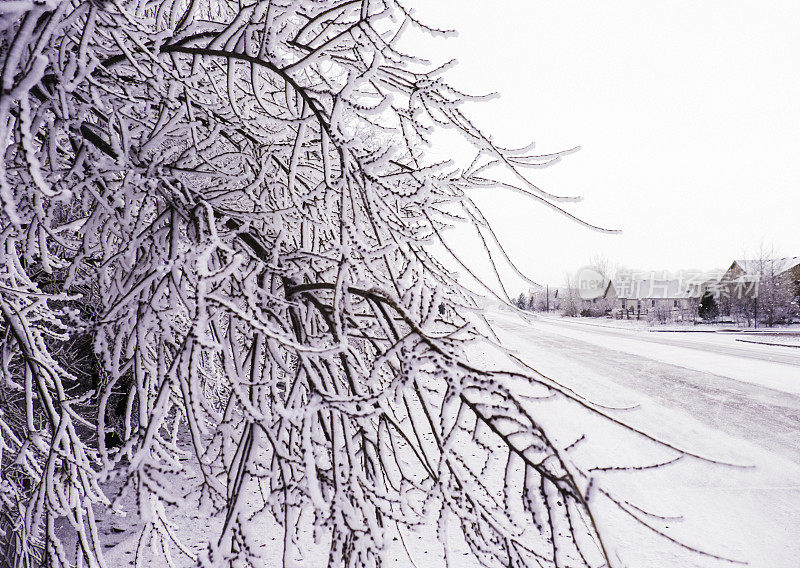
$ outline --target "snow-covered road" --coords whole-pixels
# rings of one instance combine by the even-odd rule
[[[557,335],[666,363],[751,383],[794,394],[800,395],[800,349],[740,342],[742,334],[726,333],[650,332],[644,329],[624,329],[596,323],[560,318],[536,318],[535,327]]]
[[[698,548],[740,560],[760,568],[798,568],[800,560],[800,353],[790,348],[744,344],[722,334],[653,333],[606,328],[541,318],[526,322],[515,314],[497,313],[490,318],[501,340],[529,365],[599,403],[615,406],[637,406],[633,411],[617,411],[615,416],[668,442],[719,460],[752,465],[747,469],[726,467],[692,459],[659,469],[608,476],[603,482],[631,495],[661,514],[684,516],[681,522],[664,522],[666,533]],[[623,528],[625,519],[608,520],[609,531],[625,564],[632,566],[721,566],[727,563],[691,554],[634,527]],[[631,441],[604,432],[594,436],[595,454],[624,463],[640,463],[648,453]]]
[[[737,437],[742,437],[783,454],[800,464],[800,395],[796,394],[800,383],[800,350],[770,346],[735,343],[733,337],[714,334],[660,333],[620,330],[602,327],[578,328],[579,324],[545,319],[535,321],[532,326],[506,319],[502,326],[527,342],[524,353],[531,355],[534,348],[544,349],[552,354],[558,352],[607,377],[613,382],[644,394],[666,406],[679,408],[706,424]],[[675,358],[669,363],[663,362],[670,354]],[[718,368],[713,365],[720,360],[724,361]],[[718,372],[707,372],[710,367]],[[776,388],[765,388],[765,383]]]

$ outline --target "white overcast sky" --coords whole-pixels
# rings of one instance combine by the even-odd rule
[[[518,265],[539,282],[558,283],[598,253],[616,264],[643,269],[722,268],[766,242],[784,256],[800,255],[800,3],[769,1],[633,1],[497,0],[493,2],[465,0],[415,0],[416,16],[430,24],[458,29],[459,36],[424,44],[424,53],[439,62],[455,57],[459,63],[448,75],[451,84],[474,93],[500,92],[500,99],[468,107],[471,115],[504,146],[534,141],[542,153],[580,145],[583,149],[548,170],[533,171],[532,181],[551,193],[581,195],[585,201],[568,205],[570,211],[591,222],[624,231],[620,236],[608,236],[587,230],[520,196],[494,189],[475,196]],[[513,291],[523,289],[522,282],[510,282]]]

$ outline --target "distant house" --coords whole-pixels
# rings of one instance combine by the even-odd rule
[[[730,266],[720,279],[716,294],[723,314],[738,319],[763,321],[770,325],[778,321],[789,321],[798,316],[798,296],[800,296],[800,257],[771,258],[734,260]]]
[[[580,303],[580,308],[581,312],[593,316],[601,316],[607,314],[613,310],[617,297],[616,289],[613,281],[609,280],[604,287],[602,294],[593,298],[581,298]]]
[[[695,317],[698,304],[705,290],[701,283],[688,282],[684,279],[659,278],[654,274],[649,278],[620,278],[613,282],[614,306],[614,317],[645,319],[664,321],[673,321],[691,319]]]
[[[800,257],[787,257],[774,259],[763,259],[735,260],[720,279],[720,284],[724,286],[739,283],[755,282],[767,278],[777,278],[785,286],[790,286],[800,281]]]

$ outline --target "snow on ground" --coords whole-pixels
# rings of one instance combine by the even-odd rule
[[[763,335],[759,336],[754,336],[737,338],[737,341],[746,343],[776,346],[781,347],[800,348],[800,336],[774,336]]]
[[[606,327],[602,324],[588,323],[561,318],[538,317],[532,320],[535,327],[549,333],[610,349],[644,357],[654,360],[727,377],[794,394],[800,394],[800,353],[790,349],[778,349],[773,346],[736,341],[741,338],[761,341],[763,337],[732,333],[652,333],[639,329],[619,329]]]
[[[560,316],[555,313],[529,312],[529,316],[540,317],[565,321],[577,324],[632,330],[647,330],[653,332],[676,332],[699,333],[727,332],[746,333],[765,333],[800,334],[800,324],[793,324],[789,325],[777,324],[771,327],[761,327],[757,328],[749,327],[739,327],[730,322],[706,322],[700,319],[696,323],[691,321],[664,323],[648,320],[644,317],[638,320],[633,317],[632,319],[603,317],[574,317]],[[494,307],[503,311],[507,311],[506,307],[498,307],[495,302]]]
[[[707,341],[709,334],[679,334],[684,342],[698,341],[694,347],[666,345],[556,325],[548,321],[524,322],[515,314],[499,313],[491,317],[503,342],[517,350],[521,358],[546,375],[556,377],[592,400],[610,405],[638,405],[635,410],[614,412],[616,416],[670,443],[715,459],[753,467],[729,467],[688,458],[663,468],[632,472],[610,472],[602,479],[638,504],[665,516],[681,515],[683,520],[661,524],[670,535],[703,550],[741,560],[760,568],[797,568],[800,555],[800,399],[795,393],[800,366],[792,368],[785,360],[771,361],[760,357],[750,362],[732,352],[714,353],[714,348],[729,345],[733,338],[717,338]],[[689,553],[650,533],[610,508],[603,514],[607,534],[624,565],[654,567],[721,566],[727,563]],[[594,451],[603,465],[642,463],[652,456],[653,450],[610,428],[590,440]],[[742,382],[730,379],[740,364],[756,366],[761,375]],[[723,373],[715,374],[705,371],[719,364]],[[780,387],[780,391],[762,387],[761,382]],[[772,353],[776,347],[751,346]]]

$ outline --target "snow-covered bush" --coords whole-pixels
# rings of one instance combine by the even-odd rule
[[[456,522],[473,554],[486,565],[595,565],[608,561],[586,496],[591,483],[551,440],[509,385],[518,378],[536,385],[544,395],[573,396],[542,376],[477,367],[464,356],[468,345],[484,340],[473,295],[428,250],[454,220],[466,219],[489,245],[495,236],[467,193],[473,187],[509,187],[508,173],[517,180],[514,188],[556,208],[557,199],[527,181],[522,171],[560,158],[498,147],[463,115],[459,104],[469,98],[444,83],[443,71],[399,50],[398,40],[406,29],[444,35],[417,22],[406,8],[391,0],[275,0],[244,3],[227,0],[8,1],[0,1],[0,53],[3,83],[0,98],[0,331],[3,337],[0,430],[0,540],[23,566],[103,565],[95,513],[114,506],[105,488],[115,479],[136,497],[144,538],[171,547],[170,505],[178,500],[170,480],[192,467],[201,477],[193,493],[222,520],[198,561],[207,566],[260,565],[262,550],[250,545],[259,513],[270,514],[282,528],[284,557],[315,542],[327,548],[331,566],[378,566],[389,536],[432,520],[445,543],[446,524]],[[424,151],[434,129],[455,129],[476,149],[476,159],[466,168],[431,161]],[[65,526],[74,533],[77,551],[64,548]],[[506,170],[501,184],[489,177],[490,168]]]

